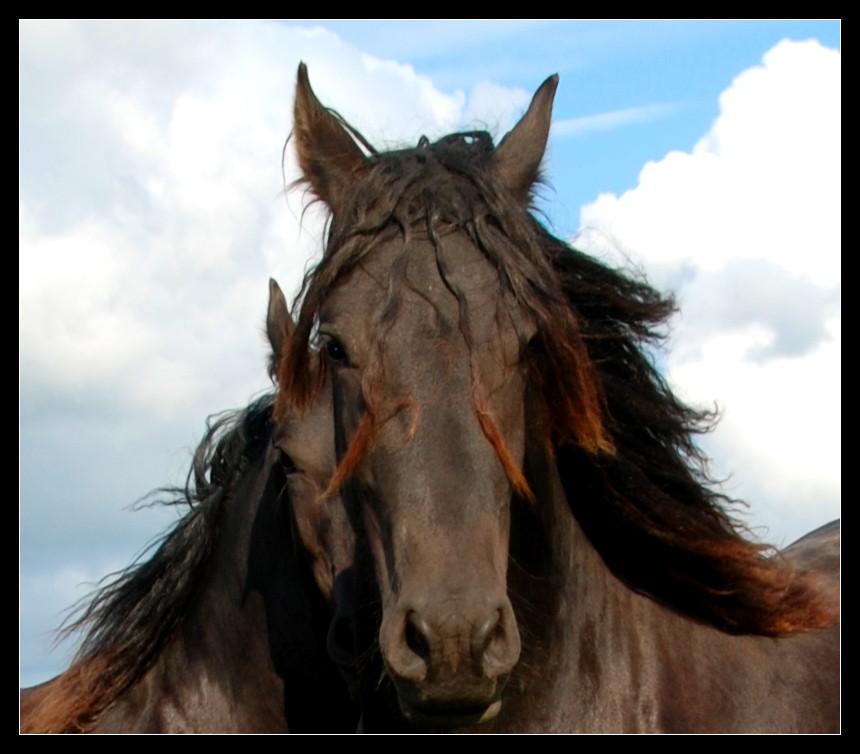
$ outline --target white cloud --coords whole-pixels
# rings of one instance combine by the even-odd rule
[[[409,66],[378,60],[350,47],[326,30],[297,30],[281,24],[242,23],[118,22],[23,22],[20,28],[22,70],[21,147],[21,357],[25,412],[30,406],[28,386],[67,395],[86,389],[104,403],[169,415],[183,407],[196,418],[223,402],[223,384],[233,383],[233,404],[265,386],[261,340],[252,337],[262,326],[268,273],[277,276],[288,293],[294,292],[322,231],[318,213],[303,214],[301,191],[288,196],[290,211],[284,212],[283,177],[297,174],[290,149],[282,175],[280,157],[291,123],[292,88],[299,59],[308,61],[313,84],[321,98],[338,106],[372,141],[385,143],[410,131],[443,133],[460,119],[466,96],[441,92]]]
[[[840,323],[839,292],[841,245],[841,54],[814,43],[781,42],[765,56],[761,65],[741,73],[720,98],[720,117],[690,153],[674,152],[642,169],[638,186],[619,197],[605,194],[582,210],[583,242],[599,253],[608,254],[616,243],[651,272],[656,284],[676,290],[683,314],[677,321],[667,362],[670,379],[687,399],[700,406],[715,399],[725,415],[717,434],[706,442],[726,466],[717,473],[736,472],[728,489],[753,503],[753,515],[795,507],[807,509],[801,519],[778,516],[771,535],[784,540],[839,514],[840,483]]]

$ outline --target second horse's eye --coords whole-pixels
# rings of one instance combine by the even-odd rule
[[[347,361],[347,354],[345,349],[341,342],[334,338],[330,338],[326,340],[324,348],[329,359],[333,362],[342,363]]]

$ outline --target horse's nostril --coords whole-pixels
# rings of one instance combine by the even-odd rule
[[[406,622],[405,629],[405,641],[410,650],[425,662],[430,661],[430,648],[425,634],[427,627],[415,613],[411,613]]]
[[[484,653],[492,644],[494,640],[500,637],[503,631],[501,610],[497,610],[486,619],[475,632],[472,645],[473,654],[477,657],[481,657]]]
[[[355,659],[354,645],[355,641],[354,627],[351,618],[343,616],[336,616],[330,625],[327,637],[327,648],[329,656],[336,665],[342,668],[349,667]]]

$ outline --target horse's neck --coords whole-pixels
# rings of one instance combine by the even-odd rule
[[[838,629],[784,639],[731,636],[686,618],[631,590],[611,573],[571,513],[554,463],[547,463],[532,517],[540,514],[541,543],[545,550],[542,562],[534,552],[517,559],[516,540],[522,532],[529,538],[528,525],[514,521],[512,545],[511,591],[521,623],[523,654],[506,692],[516,698],[506,702],[507,713],[499,721],[498,730],[547,732],[791,730],[796,721],[786,722],[785,709],[797,704],[790,691],[820,680],[820,664],[838,662]],[[827,727],[829,716],[839,723],[837,710],[797,709],[796,724],[799,730]],[[822,699],[838,699],[838,689],[822,689]],[[826,677],[838,678],[837,668]]]
[[[516,672],[522,701],[511,706],[517,717],[508,722],[512,729],[526,728],[542,732],[644,731],[660,729],[657,719],[659,701],[653,694],[669,636],[677,633],[677,640],[689,641],[689,626],[683,620],[660,624],[661,608],[627,588],[612,575],[572,515],[559,483],[545,511],[544,528],[551,557],[541,599],[550,609],[540,620],[523,626],[523,656]]]
[[[265,614],[260,595],[251,595],[240,612],[215,609],[201,609],[184,622],[176,637],[143,679],[119,698],[101,718],[95,732],[288,732],[283,706],[283,683],[274,670],[266,643]]]
[[[286,731],[283,703],[283,685],[274,668],[268,641],[266,604],[260,592],[250,588],[250,553],[259,511],[248,510],[264,497],[265,473],[256,473],[241,481],[232,500],[223,505],[211,554],[201,575],[196,595],[170,643],[140,681],[121,696],[100,719],[97,731],[203,732]]]

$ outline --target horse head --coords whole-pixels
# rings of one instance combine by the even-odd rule
[[[296,331],[281,361],[279,406],[313,407],[320,384],[331,385],[337,467],[329,487],[340,490],[371,561],[381,608],[378,643],[405,718],[418,724],[447,726],[488,720],[499,714],[503,687],[520,654],[520,635],[507,588],[511,496],[532,496],[522,469],[526,443],[527,386],[548,365],[571,368],[559,411],[576,414],[580,445],[598,450],[609,446],[601,431],[596,389],[582,367],[584,346],[561,290],[544,284],[555,279],[527,210],[546,144],[557,77],[551,77],[539,88],[525,116],[495,149],[487,133],[454,134],[432,145],[424,138],[416,149],[366,156],[339,119],[319,103],[301,65],[297,84],[294,133],[301,167],[312,190],[332,211],[326,255],[308,283]],[[319,356],[311,356],[306,344],[315,336],[319,341]]]

